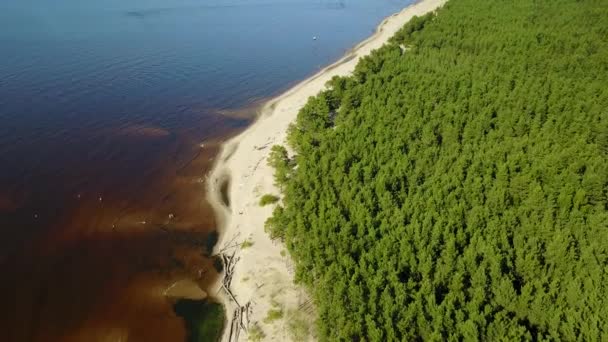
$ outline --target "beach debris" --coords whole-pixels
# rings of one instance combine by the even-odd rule
[[[258,147],[259,146],[254,146],[254,149],[257,150],[262,150],[268,147],[271,143],[272,142],[269,142],[263,145]]]
[[[314,304],[312,301],[312,299],[307,299],[299,304],[298,309],[298,310],[309,314],[313,314],[314,310]],[[301,298],[298,300],[300,303]]]
[[[229,241],[223,245],[225,246],[217,253],[220,255],[226,251],[230,249],[234,249],[235,248],[240,247],[240,243],[234,241],[240,236],[240,232],[236,232],[238,233],[234,234],[230,241]],[[239,227],[237,224],[237,228]]]
[[[249,314],[252,309],[249,301],[246,305],[240,306],[234,310],[233,315],[231,322],[231,326],[228,341],[230,342],[239,340],[239,335],[241,330],[247,332],[250,321],[249,320]],[[244,320],[247,322],[245,326]]]
[[[240,258],[235,256],[236,250],[235,248],[230,256],[224,253],[220,254],[224,268],[224,277],[222,281],[222,287],[226,293],[227,293],[237,306],[241,306],[240,305],[230,289],[230,287],[233,275],[234,268],[236,264]]]
[[[38,214],[36,213],[32,216],[36,219],[38,218]]]
[[[171,212],[168,216],[169,221],[170,220],[174,218],[176,216],[172,213]]]
[[[101,196],[100,195],[98,199],[100,203],[101,201],[102,203],[102,199],[103,200]]]
[[[78,193],[76,197],[79,199],[81,198],[81,194],[79,192],[79,195]]]
[[[243,213],[243,212],[241,209],[238,213],[240,214],[238,215],[242,215]]]
[[[250,320],[249,318],[252,312],[251,302],[247,302],[245,305],[241,305],[231,291],[231,284],[234,274],[234,268],[240,258],[236,254],[239,249],[240,243],[235,243],[235,240],[241,235],[238,233],[233,236],[231,240],[224,244],[224,246],[217,255],[221,258],[223,266],[223,275],[221,289],[228,295],[229,299],[236,305],[231,318],[228,342],[234,342],[238,341],[241,330],[247,331],[250,324]],[[228,250],[232,250],[231,254],[226,253]]]

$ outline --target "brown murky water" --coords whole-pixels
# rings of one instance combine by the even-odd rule
[[[170,285],[181,279],[193,279],[203,288],[217,275],[207,255],[209,236],[216,226],[210,209],[204,200],[204,177],[219,146],[220,138],[231,134],[247,122],[215,115],[215,124],[205,117],[206,132],[196,128],[171,131],[156,127],[128,125],[83,137],[76,134],[72,145],[59,144],[55,150],[52,139],[38,140],[40,152],[23,144],[18,148],[5,148],[0,154],[14,163],[5,169],[0,178],[0,224],[2,236],[0,240],[0,297],[3,304],[0,313],[1,341],[184,341],[186,334],[183,320],[173,312],[172,301],[162,294]],[[95,151],[106,157],[85,158],[87,151]],[[33,169],[30,164],[37,159],[42,161]],[[28,170],[26,176],[19,170]]]

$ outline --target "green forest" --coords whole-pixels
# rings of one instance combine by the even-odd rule
[[[434,13],[412,20],[382,48],[360,61],[352,76],[331,79],[326,90],[308,101],[289,130],[287,146],[275,146],[269,159],[283,194],[265,228],[273,237],[284,241],[296,265],[296,281],[308,287],[317,305],[317,332],[322,341],[510,341],[525,340],[608,341],[608,2],[604,0],[452,0]]]

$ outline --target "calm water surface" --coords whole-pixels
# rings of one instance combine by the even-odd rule
[[[203,288],[216,276],[206,253],[210,233],[216,228],[210,209],[203,200],[205,175],[220,141],[244,128],[251,120],[251,111],[243,111],[330,63],[371,32],[382,18],[408,5],[411,0],[341,0],[337,1],[257,0],[115,0],[95,1],[69,0],[1,0],[0,5],[0,261],[0,341],[180,341],[187,337],[184,321],[173,311],[173,302],[164,296],[165,289],[179,279],[193,279]]]

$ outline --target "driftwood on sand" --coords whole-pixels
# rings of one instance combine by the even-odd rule
[[[231,289],[231,284],[234,273],[234,267],[240,258],[236,254],[241,243],[233,243],[236,238],[236,235],[227,245],[220,250],[219,255],[222,261],[223,267],[223,277],[221,287],[228,297],[236,306],[232,314],[228,336],[228,342],[238,341],[241,330],[247,331],[249,324],[249,318],[252,310],[250,301],[243,305],[240,304]],[[228,254],[231,249],[232,253]]]
[[[237,300],[231,290],[230,287],[233,275],[234,267],[236,263],[240,258],[235,255],[236,251],[235,249],[231,255],[223,253],[220,254],[224,268],[224,276],[222,282],[222,288],[229,296],[236,305],[241,306]]]
[[[251,307],[249,301],[246,305],[237,307],[234,311],[232,317],[228,339],[229,342],[238,341],[241,330],[246,331],[249,325],[249,318]]]

